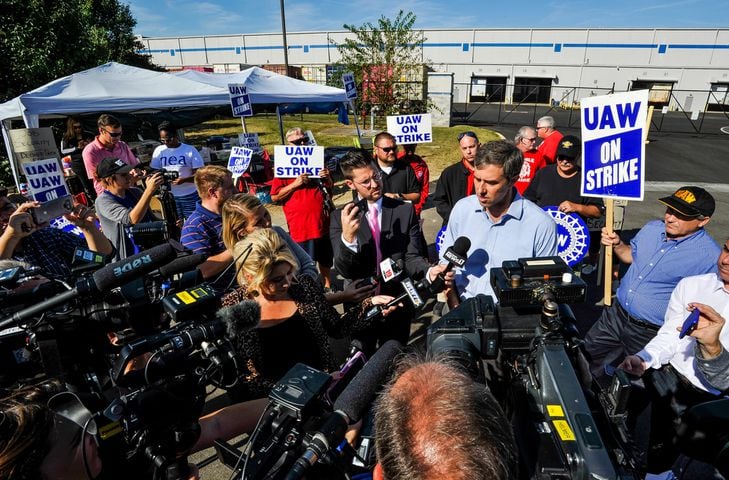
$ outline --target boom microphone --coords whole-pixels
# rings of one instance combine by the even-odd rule
[[[216,318],[224,323],[226,330],[226,336],[233,344],[237,348],[242,342],[243,335],[249,330],[253,328],[259,323],[261,315],[260,305],[253,300],[247,299],[237,304],[219,309],[216,314]]]
[[[392,370],[391,366],[394,359],[401,351],[401,344],[394,340],[389,340],[374,354],[352,381],[342,392],[334,403],[334,412],[330,414],[319,430],[315,433],[306,450],[295,463],[285,480],[293,480],[302,478],[308,468],[313,465],[332,448],[339,444],[343,439],[349,425],[358,422],[372,403],[379,388],[385,381]]]
[[[0,330],[25,320],[54,307],[63,304],[80,296],[91,295],[103,292],[107,292],[112,289],[121,286],[170,262],[176,255],[175,249],[169,244],[162,244],[117,262],[105,266],[93,273],[92,277],[86,277],[79,280],[74,288],[37,304],[14,313],[13,315],[0,321]]]
[[[169,278],[176,274],[190,271],[207,260],[207,256],[203,254],[191,254],[174,259],[173,261],[159,268],[159,275],[164,278]]]
[[[452,270],[453,266],[463,267],[465,264],[467,259],[467,255],[471,245],[471,242],[469,238],[462,236],[457,238],[452,246],[447,249],[443,256],[444,259],[448,261],[447,267],[446,268],[442,275],[438,275],[431,283],[430,288],[429,286],[431,292],[436,293],[441,292],[445,287],[444,274]]]

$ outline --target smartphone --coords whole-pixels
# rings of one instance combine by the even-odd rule
[[[39,225],[50,221],[72,211],[73,209],[73,201],[72,196],[69,195],[45,202],[38,207],[31,210],[31,214],[35,223]]]
[[[353,204],[358,208],[360,213],[365,214],[368,210],[368,203],[366,199],[362,199],[358,201]]]
[[[344,389],[364,366],[368,362],[363,352],[359,351],[348,360],[340,370],[340,378],[332,382],[327,391],[327,397],[332,404],[337,399]]]
[[[693,332],[697,328],[698,322],[700,315],[700,311],[698,308],[694,308],[690,313],[683,323],[681,330],[679,334],[679,339],[681,339]]]
[[[369,286],[373,287],[377,285],[377,278],[373,276],[371,276],[364,279],[357,281],[355,287],[359,289],[365,287],[365,286]]]

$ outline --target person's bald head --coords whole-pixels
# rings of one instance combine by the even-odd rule
[[[516,449],[510,427],[498,404],[485,386],[477,383],[457,367],[443,360],[427,361],[409,357],[402,362],[395,380],[386,388],[377,403],[375,421],[377,456],[379,464],[376,477],[387,480],[438,479],[513,479],[516,473]]]

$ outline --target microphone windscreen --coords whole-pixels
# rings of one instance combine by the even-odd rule
[[[349,417],[350,424],[359,421],[372,403],[379,388],[387,379],[392,370],[392,362],[401,351],[401,344],[394,340],[390,340],[380,347],[342,392],[336,400],[333,406],[333,411],[341,411]]]
[[[176,252],[172,245],[166,243],[154,247],[114,263],[107,265],[93,273],[93,279],[95,286],[98,291],[107,291],[113,288],[123,285],[168,263],[176,257]]]
[[[471,242],[469,238],[462,236],[456,239],[452,247],[455,252],[462,256],[466,256],[471,246]]]
[[[259,304],[253,300],[248,299],[236,304],[222,308],[217,311],[216,317],[225,324],[227,338],[231,340],[237,346],[237,341],[244,333],[253,328],[259,323],[261,315],[261,309]]]
[[[180,257],[173,260],[169,263],[159,268],[159,274],[164,278],[168,278],[176,274],[193,270],[197,266],[204,262],[208,257],[204,254],[192,254]]]

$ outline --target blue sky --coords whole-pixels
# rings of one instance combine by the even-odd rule
[[[409,0],[405,1],[381,0],[285,0],[287,31],[341,30],[344,23],[359,25],[367,21],[375,22],[382,14],[393,19],[399,10],[412,11],[417,14],[417,28],[577,27],[669,27],[708,28],[729,26],[729,9],[723,0],[615,0],[606,2],[594,1],[548,1],[523,0],[519,1],[449,0]],[[138,23],[134,33],[150,37],[279,32],[281,28],[279,0],[127,0]]]

